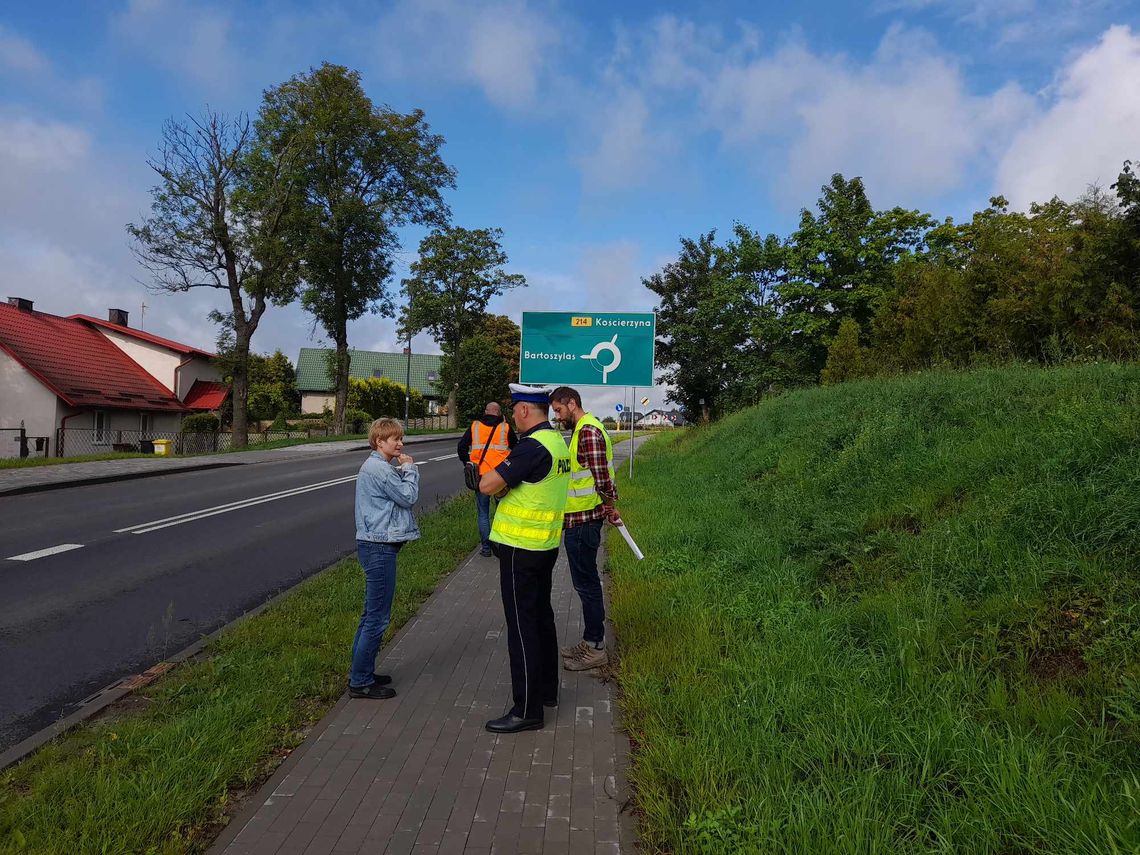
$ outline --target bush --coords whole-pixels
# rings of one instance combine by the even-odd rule
[[[290,430],[291,427],[286,420],[284,413],[278,415],[268,428],[268,430],[282,432]]]
[[[405,410],[405,386],[386,378],[350,378],[349,383],[347,406],[351,409],[355,409],[370,413],[373,418],[385,416],[402,418]],[[425,412],[425,405],[422,394],[413,388],[410,398],[409,413],[411,417],[422,417]]]
[[[355,433],[361,433],[367,430],[373,419],[369,413],[359,409],[350,408],[345,410],[345,428],[348,432]]]
[[[220,422],[217,416],[211,413],[198,413],[186,417],[182,420],[181,431],[187,433],[209,433],[218,431],[220,428]]]

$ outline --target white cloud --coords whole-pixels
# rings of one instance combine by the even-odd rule
[[[1114,26],[1105,32],[1097,44],[1075,58],[1059,73],[1056,85],[1043,96],[1046,103],[1040,113],[1013,137],[997,168],[997,191],[1004,193],[1015,207],[1023,208],[1033,201],[1046,201],[1055,194],[1072,201],[1094,182],[1106,187],[1116,179],[1124,160],[1140,158],[1140,87],[1123,83],[1140,79],[1140,35],[1123,26]]]
[[[127,9],[114,20],[114,31],[140,53],[159,66],[166,68],[181,77],[217,91],[223,90],[233,82],[238,61],[229,42],[231,19],[229,15],[217,9],[183,0],[130,0]]]
[[[732,145],[743,147],[767,141],[785,161],[785,168],[776,170],[776,186],[788,200],[804,200],[834,172],[862,175],[874,195],[894,203],[914,204],[956,189],[979,167],[992,142],[1005,138],[1030,108],[1028,97],[1014,84],[984,96],[970,93],[956,61],[939,50],[929,35],[895,26],[888,29],[872,59],[861,66],[841,56],[820,56],[794,41],[768,55],[726,65],[711,79],[708,119]]]
[[[475,84],[490,102],[498,106],[519,109],[537,106],[540,100],[540,85],[549,65],[549,57],[562,40],[561,28],[549,17],[532,9],[522,0],[508,0],[487,4],[464,3],[459,0],[400,0],[379,22],[375,47],[377,61],[388,74],[404,77],[434,76],[441,79]]]
[[[7,191],[16,189],[8,182],[27,182],[30,178],[27,172],[59,172],[69,170],[86,157],[90,146],[90,138],[87,132],[76,126],[56,121],[43,121],[24,116],[0,115],[0,148],[9,160],[7,167],[0,175]]]
[[[40,73],[50,70],[50,63],[35,47],[29,40],[0,24],[0,67],[22,72]]]
[[[638,186],[661,169],[666,164],[662,155],[671,148],[665,130],[650,128],[651,114],[643,93],[631,88],[615,94],[609,102],[589,116],[589,128],[594,139],[589,151],[578,158],[586,186],[591,190],[621,189]]]
[[[957,59],[942,50],[927,32],[894,25],[887,30],[873,56],[862,63],[844,55],[816,53],[795,33],[767,46],[755,30],[745,27],[732,37],[667,16],[646,26],[640,34],[620,33],[603,88],[620,93],[610,108],[600,111],[594,149],[581,161],[587,185],[631,186],[647,178],[647,163],[666,175],[677,175],[675,152],[700,147],[702,135],[711,130],[726,148],[747,157],[747,167],[782,199],[799,206],[836,172],[863,176],[875,199],[913,205],[952,192],[982,171],[1019,122],[1032,113],[1031,99],[1014,83],[980,95],[970,91]]]
[[[15,31],[0,25],[0,83],[9,78],[15,84],[14,89],[26,97],[31,94],[39,104],[48,101],[89,109],[101,107],[103,99],[103,88],[101,82],[89,77],[70,78],[60,74],[49,58],[28,39]]]

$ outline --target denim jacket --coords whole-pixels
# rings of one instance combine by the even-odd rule
[[[411,509],[418,498],[419,472],[414,464],[394,466],[379,452],[373,451],[361,466],[357,479],[355,508],[356,540],[363,541],[393,543],[415,540],[421,536]]]

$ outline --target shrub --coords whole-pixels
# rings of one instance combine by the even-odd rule
[[[345,429],[350,432],[355,433],[360,433],[366,430],[373,420],[373,418],[369,413],[359,409],[350,408],[345,410]]]
[[[181,431],[188,433],[206,433],[215,432],[220,429],[220,423],[218,417],[211,413],[198,413],[186,417],[182,420]]]

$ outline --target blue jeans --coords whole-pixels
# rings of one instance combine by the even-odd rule
[[[595,520],[568,528],[564,532],[564,542],[573,585],[581,600],[584,626],[583,639],[598,644],[604,640],[604,623],[605,615],[602,588],[597,565],[597,553],[600,545],[603,520]]]
[[[375,661],[386,630],[389,626],[396,579],[396,559],[400,544],[380,543],[357,541],[357,555],[365,575],[365,592],[363,613],[352,645],[351,668],[349,683],[353,688],[365,688],[373,684]]]
[[[482,547],[487,548],[490,544],[489,538],[491,530],[490,509],[491,496],[476,492],[475,495],[477,510],[478,522],[478,528],[481,540]]]

